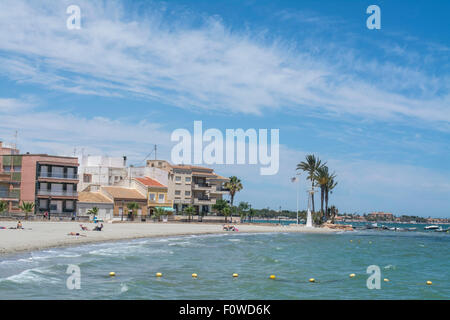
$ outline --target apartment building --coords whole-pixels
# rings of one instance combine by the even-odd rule
[[[201,215],[207,215],[212,211],[212,207],[218,199],[222,199],[223,196],[230,192],[223,186],[229,179],[216,174],[213,169],[198,166],[186,165],[173,165],[166,161],[162,160],[147,160],[147,167],[160,169],[167,172],[167,178],[168,194],[169,200],[173,200],[173,208],[178,213],[182,212],[187,206],[193,206],[197,213]]]
[[[112,157],[83,155],[79,157],[80,163],[79,171],[80,179],[78,186],[78,191],[85,191],[90,185],[113,186],[128,178],[127,157]]]
[[[52,214],[64,214],[68,215],[73,214],[76,210],[76,205],[78,198],[77,190],[78,178],[78,158],[55,156],[44,154],[20,154],[17,149],[5,148],[0,144],[0,200],[8,201],[9,207],[8,211],[13,213],[20,212],[19,205],[23,202],[33,202],[35,205],[35,213],[41,213],[47,211]]]

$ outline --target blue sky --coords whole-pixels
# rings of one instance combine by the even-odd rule
[[[235,200],[250,202],[256,207],[296,209],[295,186],[288,179],[295,174],[295,166],[310,152],[325,160],[338,177],[338,186],[329,201],[343,212],[389,211],[398,214],[450,217],[450,94],[450,47],[448,14],[450,7],[448,1],[204,1],[49,1],[3,0],[0,4],[0,140],[12,143],[15,130],[19,131],[18,144],[22,151],[70,155],[83,149],[86,154],[127,155],[132,163],[139,164],[157,143],[160,157],[168,159],[174,143],[170,141],[170,133],[179,127],[192,131],[194,120],[202,120],[204,129],[275,128],[280,130],[280,170],[276,176],[259,176],[259,166],[215,166],[220,174],[240,176],[245,187]],[[381,30],[366,29],[366,7],[376,3],[381,9]],[[68,30],[66,8],[74,3],[81,8],[81,30]],[[301,181],[301,209],[306,206],[306,181]]]

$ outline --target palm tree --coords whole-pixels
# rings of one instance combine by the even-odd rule
[[[162,215],[163,216],[167,214],[167,213],[164,209],[160,207],[155,207],[153,213],[153,217],[159,221],[160,221]]]
[[[223,208],[222,212],[225,217],[225,222],[227,221],[227,217],[231,214],[231,210],[230,206],[225,206],[227,207]]]
[[[335,221],[335,217],[338,213],[338,210],[333,204],[330,208],[330,214],[332,218],[332,222],[334,225]]]
[[[224,215],[224,212],[223,212],[225,208],[229,207],[228,203],[227,201],[222,199],[218,199],[214,205],[213,204],[212,209],[219,213]],[[227,217],[225,214],[225,224],[227,221]]]
[[[326,212],[328,212],[328,208],[329,192],[330,194],[334,191],[331,191],[336,187],[337,183],[337,181],[333,180],[337,177],[336,176],[335,174],[331,174],[326,185],[325,196],[325,204]],[[333,222],[334,220],[334,215],[333,217]]]
[[[229,190],[230,196],[230,203],[232,207],[233,205],[234,197],[236,193],[243,189],[243,186],[240,179],[239,179],[235,176],[231,176],[229,181],[225,183],[225,188]]]
[[[1,214],[5,213],[8,209],[9,207],[8,202],[4,201],[0,201],[0,214]]]
[[[195,210],[194,207],[190,206],[189,206],[185,209],[184,213],[185,211],[185,214],[187,214],[189,219],[189,223],[191,220],[191,216],[195,214]]]
[[[34,210],[35,204],[31,202],[22,202],[22,203],[19,207],[24,213],[25,211],[25,220],[29,219],[28,218],[28,214]]]
[[[252,217],[256,214],[256,210],[250,207],[249,212],[248,210],[249,222],[253,221],[252,220]]]
[[[137,211],[140,207],[138,203],[134,202],[131,202],[127,204],[127,207],[130,211],[131,209],[131,218],[133,222],[134,218],[134,217],[136,213],[136,209]]]
[[[327,186],[329,182],[330,176],[327,166],[324,165],[316,169],[315,177],[316,185],[320,187],[321,193],[321,214],[324,220],[325,218],[326,220],[327,210],[324,212],[324,203]]]
[[[308,174],[307,179],[311,181],[312,187],[312,191],[315,191],[314,190],[315,178],[316,170],[327,163],[322,164],[320,159],[315,157],[314,155],[306,155],[306,161],[303,161],[297,165],[297,170],[301,170],[307,172]],[[314,192],[312,192],[311,196],[312,198],[312,212],[314,213],[315,209],[314,196]]]
[[[241,218],[241,223],[244,217],[248,215],[248,211],[249,207],[250,207],[248,202],[240,202],[238,206],[238,210]]]
[[[99,209],[98,207],[94,207],[92,208],[89,210],[88,210],[87,214],[92,215],[93,215],[93,219],[95,220],[95,217],[98,215]]]

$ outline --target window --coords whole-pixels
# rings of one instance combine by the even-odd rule
[[[42,209],[47,209],[48,207],[48,200],[46,199],[40,199],[39,202],[39,208]]]
[[[48,189],[48,183],[42,183],[41,181],[40,186],[40,190],[45,191],[49,190]]]
[[[73,210],[74,206],[73,205],[73,201],[66,201],[66,209],[69,210]]]
[[[180,196],[181,195],[181,191],[180,190],[176,190],[175,193],[176,196]]]
[[[75,175],[75,169],[73,168],[67,168],[67,177],[69,178],[73,178]]]
[[[44,165],[45,166],[41,166],[40,168],[41,172],[41,176],[46,177],[48,173],[48,167]]]
[[[191,177],[186,177],[185,180],[186,183],[190,183],[191,181]]]
[[[91,183],[92,181],[92,175],[90,174],[84,174],[83,177],[83,182],[86,183]]]
[[[177,182],[181,182],[181,176],[175,176],[175,181]]]
[[[160,203],[164,203],[165,195],[163,194],[159,194],[158,197],[158,202]]]
[[[14,171],[15,172],[21,172],[21,166],[15,166],[13,167]]]
[[[63,184],[59,184],[53,183],[51,185],[51,191],[54,192],[62,192],[63,190]]]
[[[149,196],[150,201],[155,201],[156,197],[156,194],[154,193],[150,193]]]
[[[4,166],[3,169],[4,172],[11,172],[11,167],[9,166]]]
[[[61,178],[62,178],[64,174],[63,167],[52,167],[52,177]]]
[[[74,185],[70,184],[69,183],[66,187],[66,191],[69,193],[72,193],[74,190]]]
[[[191,196],[191,192],[189,191],[185,191],[185,196],[190,197]]]

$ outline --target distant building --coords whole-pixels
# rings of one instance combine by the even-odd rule
[[[394,220],[394,217],[392,213],[380,212],[373,212],[368,214],[368,218],[372,219],[381,220]]]
[[[91,185],[112,186],[128,178],[128,171],[126,161],[126,157],[112,157],[83,155],[80,158],[80,165],[79,169],[80,181],[78,185],[78,191],[83,191]]]
[[[193,206],[197,214],[206,215],[212,211],[212,207],[218,199],[222,199],[223,195],[229,194],[229,190],[225,189],[224,185],[229,179],[216,174],[213,169],[204,167],[189,165],[173,165],[166,161],[162,160],[147,160],[147,167],[160,169],[166,172],[167,179],[168,193],[169,200],[173,200],[173,208],[177,213],[182,212],[187,206]]]

